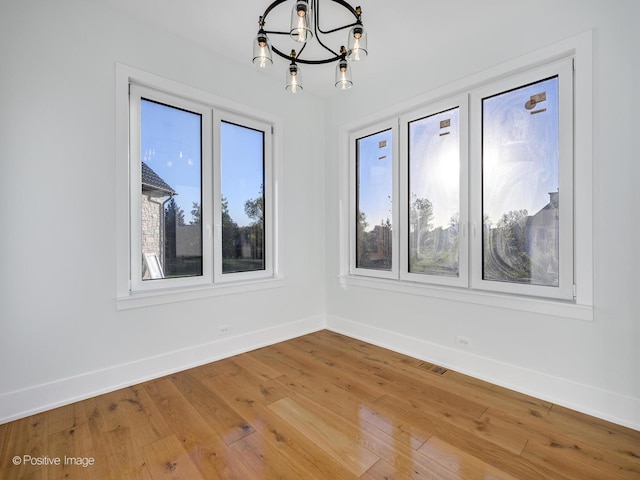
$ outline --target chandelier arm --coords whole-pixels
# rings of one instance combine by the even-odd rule
[[[339,56],[337,53],[323,43],[318,32],[318,31],[322,32],[319,26],[319,4],[318,0],[312,0],[314,6],[313,11],[314,9],[314,15],[315,19],[314,26],[314,30],[317,42],[326,50],[335,56]]]
[[[297,58],[302,54],[304,50],[307,45],[307,42],[305,42],[300,49],[297,54],[296,57]]]
[[[268,6],[262,16],[262,18],[263,24],[266,19],[267,15],[276,7],[281,4],[289,0],[276,0]]]
[[[319,2],[313,2],[316,6],[315,10],[316,12],[316,20],[314,28],[317,32],[324,34],[328,34],[352,27],[360,23],[360,16],[355,9],[344,0],[330,0],[342,6],[353,14],[356,20],[354,23],[347,25],[339,27],[326,31],[322,30],[320,26],[319,17]]]
[[[276,31],[264,30],[264,33],[269,34],[280,35],[284,35],[289,36],[290,34],[290,32],[280,31]]]
[[[331,63],[337,61],[342,57],[339,54],[338,56],[330,58],[318,60],[307,60],[299,58],[294,59],[296,63],[318,65]],[[281,57],[290,61],[292,60],[291,55],[285,53],[279,50],[272,45],[271,50]]]
[[[360,23],[357,22],[350,24],[332,29],[327,31],[324,31],[318,28],[318,31],[323,34],[328,34],[353,27],[359,24]]]
[[[340,55],[327,46],[321,41],[319,36],[318,35],[316,39],[320,45],[332,54],[336,56],[336,58],[340,58]]]

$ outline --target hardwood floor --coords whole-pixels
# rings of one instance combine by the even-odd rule
[[[450,371],[440,372],[433,365],[328,331],[315,333],[0,426],[0,479],[14,479],[225,479],[365,480],[450,479],[640,479],[640,433]],[[60,465],[42,464],[59,460]]]

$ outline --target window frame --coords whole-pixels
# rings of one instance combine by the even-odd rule
[[[349,203],[350,261],[349,271],[353,274],[381,278],[397,278],[399,270],[398,243],[399,239],[398,224],[399,211],[398,206],[399,192],[397,187],[398,179],[398,143],[399,133],[398,123],[393,121],[384,121],[369,125],[349,133],[350,184],[355,187],[350,189],[351,193]],[[392,146],[391,150],[393,155],[392,162],[392,210],[391,214],[392,242],[392,266],[391,270],[381,270],[359,267],[357,265],[357,202],[358,189],[354,186],[358,180],[357,157],[357,140],[391,130]]]
[[[470,151],[471,183],[471,222],[472,240],[471,255],[473,263],[471,281],[471,288],[511,294],[529,295],[546,298],[574,301],[574,273],[574,166],[574,131],[573,59],[569,58],[508,77],[473,90],[470,94],[471,111],[470,126],[471,147]],[[558,287],[485,280],[483,276],[483,203],[482,101],[489,97],[555,76],[558,76],[559,144],[558,175],[560,196],[559,211],[559,283]]]
[[[280,287],[284,286],[284,275],[280,251],[282,238],[279,233],[283,205],[278,201],[282,158],[282,118],[178,82],[116,62],[115,66],[116,132],[115,138],[116,192],[116,309],[121,310]],[[132,115],[130,96],[131,84],[157,93],[161,103],[171,105],[175,99],[190,112],[195,104],[210,111],[210,121],[202,138],[203,143],[210,137],[212,151],[202,155],[202,179],[203,275],[211,264],[210,272],[202,276],[162,280],[161,286],[157,281],[147,282],[150,286],[136,284],[132,275],[138,273],[133,265],[138,257],[131,244],[141,236],[139,225],[133,223],[140,214],[140,209],[136,207],[136,200],[140,195],[140,150],[131,150],[131,127],[139,117],[139,112]],[[265,212],[265,269],[257,272],[234,272],[216,279],[215,268],[218,262],[215,243],[214,220],[216,187],[214,182],[221,176],[214,172],[220,155],[216,151],[220,134],[215,122],[222,117],[235,119],[234,123],[244,126],[264,128],[265,138],[264,178]]]
[[[215,110],[214,115],[214,172],[221,172],[222,167],[221,146],[221,123],[226,122],[239,126],[263,132],[263,184],[264,206],[264,269],[253,271],[223,273],[222,268],[223,257],[222,250],[222,201],[214,202],[214,211],[213,215],[214,221],[214,283],[246,281],[273,277],[274,268],[273,259],[274,255],[268,253],[273,251],[272,213],[273,207],[273,163],[272,159],[273,151],[273,141],[271,133],[271,125],[266,122],[222,110]],[[222,200],[222,174],[214,175],[213,182],[214,198]]]
[[[206,160],[212,156],[212,110],[201,104],[187,100],[168,93],[132,83],[129,90],[130,100],[130,123],[131,127],[130,142],[130,183],[131,189],[130,193],[131,269],[131,290],[140,292],[165,289],[204,285],[213,282],[212,238],[208,233],[213,226],[203,220],[211,217],[212,186],[208,179],[213,177],[211,162]],[[150,280],[142,280],[142,262],[134,259],[142,259],[141,224],[141,197],[140,193],[141,177],[141,140],[139,134],[141,130],[141,100],[149,100],[173,108],[200,115],[201,119],[200,133],[201,137],[201,200],[202,270],[202,275]]]
[[[344,208],[346,201],[340,203],[342,213],[340,223],[343,234],[339,252],[341,257],[339,280],[343,288],[355,287],[368,288],[464,303],[587,321],[594,319],[593,298],[594,271],[593,246],[593,31],[586,31],[582,33],[474,74],[347,123],[340,127],[340,150],[344,158],[349,158],[349,133],[359,129],[362,125],[391,120],[421,107],[460,94],[467,94],[475,88],[565,59],[572,60],[574,69],[574,180],[574,275],[573,300],[505,293],[488,290],[422,283],[401,278],[391,279],[367,277],[351,272],[348,267],[351,253],[348,247],[350,228]],[[341,197],[346,200],[352,194],[348,168],[349,162],[344,161],[342,169],[343,177],[340,185]]]
[[[464,94],[459,94],[442,101],[434,102],[406,113],[399,117],[400,130],[402,134],[400,141],[400,199],[400,218],[405,220],[407,228],[400,227],[400,245],[406,247],[400,252],[400,279],[419,283],[463,287],[468,287],[469,279],[468,214],[468,131],[466,127],[468,120],[468,96]],[[459,145],[460,159],[458,184],[459,188],[459,204],[458,277],[450,277],[410,272],[409,267],[410,248],[409,243],[410,232],[408,227],[410,212],[410,154],[409,129],[412,122],[450,110],[459,108]]]

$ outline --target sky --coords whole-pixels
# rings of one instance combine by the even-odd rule
[[[483,103],[483,204],[484,212],[494,225],[502,215],[512,210],[526,209],[529,215],[533,215],[549,203],[549,193],[558,191],[559,182],[558,163],[558,77],[540,82],[485,99]],[[546,99],[533,105],[529,103],[532,96],[545,93]]]
[[[409,125],[409,179],[410,198],[428,199],[432,202],[434,219],[433,224],[434,228],[440,227],[447,228],[450,224],[451,218],[459,214],[459,197],[460,193],[459,182],[460,163],[459,144],[459,108],[450,110],[413,121]]]
[[[366,215],[367,231],[372,230],[375,225],[379,225],[387,219],[392,219],[392,164],[394,147],[392,141],[392,130],[386,130],[358,140],[358,180],[359,184],[358,197],[358,209]]]
[[[200,115],[143,99],[141,105],[142,126],[141,139],[142,160],[179,194],[173,198],[185,214],[185,221],[189,224],[194,201],[201,204],[202,161],[201,150],[201,126]],[[245,215],[244,206],[246,200],[258,198],[263,180],[263,133],[255,130],[222,121],[221,130],[222,194],[227,200],[231,217],[240,226],[248,225],[252,221]]]
[[[483,212],[495,226],[503,214],[513,210],[525,210],[532,216],[549,203],[549,193],[558,191],[558,78],[549,79],[487,98],[483,100]],[[459,174],[460,170],[459,141],[459,112],[457,108],[409,122],[409,188],[411,197],[426,198],[432,202],[434,218],[433,226],[447,228],[451,218],[459,212]],[[369,230],[391,216],[392,174],[392,156],[395,150],[392,144],[391,129],[358,139],[358,154],[359,210],[365,213]],[[451,126],[441,129],[442,120],[449,120]],[[537,102],[530,101],[534,95]],[[381,142],[387,143],[381,148]]]

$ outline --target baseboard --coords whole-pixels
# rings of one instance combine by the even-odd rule
[[[640,431],[640,400],[549,375],[444,346],[342,318],[326,315],[326,329],[339,333],[454,370],[464,374],[590,415]]]
[[[266,346],[323,329],[325,324],[325,317],[321,315],[294,322],[231,337],[225,337],[215,341],[124,364],[63,379],[0,395],[0,424],[4,423],[136,384]]]

